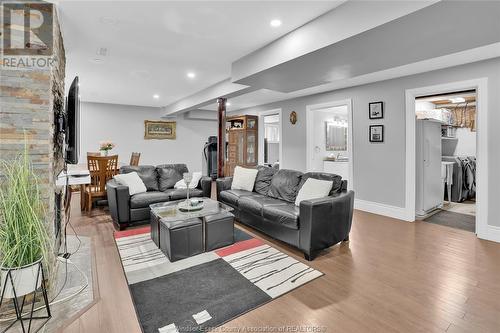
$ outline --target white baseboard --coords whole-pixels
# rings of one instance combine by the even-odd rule
[[[500,243],[500,227],[488,225],[483,229],[487,229],[485,230],[478,230],[477,233],[477,237],[481,239],[492,241]]]
[[[372,213],[402,220],[412,222],[415,220],[415,216],[408,216],[407,210],[403,207],[398,207],[390,205],[357,199],[355,199],[354,206],[355,209]]]

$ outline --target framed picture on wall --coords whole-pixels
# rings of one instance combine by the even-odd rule
[[[372,119],[382,119],[384,116],[384,111],[383,102],[381,101],[377,102],[373,102],[369,103],[369,118]]]
[[[176,121],[157,121],[145,120],[145,132],[144,139],[176,139]]]
[[[379,143],[384,142],[384,125],[372,125],[370,126],[369,127],[369,140],[370,142]]]

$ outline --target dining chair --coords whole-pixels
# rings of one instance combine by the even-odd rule
[[[130,161],[130,165],[133,166],[137,166],[139,165],[139,161],[141,153],[137,152],[132,152]]]
[[[86,210],[90,212],[94,199],[107,198],[106,187],[106,183],[118,173],[118,155],[106,156],[97,156],[87,155],[87,162],[91,180],[91,184],[85,187],[85,198]]]
[[[83,184],[81,185],[80,186],[80,206],[82,211],[86,210],[87,208],[87,199],[85,189],[88,184]],[[101,153],[99,152],[87,152],[87,161],[89,156],[101,156]],[[88,167],[87,165],[87,169],[89,169]]]

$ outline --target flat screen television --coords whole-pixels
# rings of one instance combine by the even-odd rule
[[[65,132],[66,150],[66,155],[65,159],[68,164],[77,164],[79,155],[79,144],[80,108],[79,83],[78,75],[73,81],[69,89],[66,106],[66,128]]]

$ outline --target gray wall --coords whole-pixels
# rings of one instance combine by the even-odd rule
[[[141,152],[140,164],[186,163],[190,171],[202,171],[202,150],[208,136],[217,134],[217,125],[216,121],[194,120],[188,120],[181,116],[174,119],[177,123],[176,128],[177,140],[144,140],[144,120],[159,120],[161,113],[159,108],[83,102],[81,106],[81,150],[80,163],[86,163],[86,152],[97,152],[99,148],[99,141],[110,140],[117,145],[113,152],[118,154],[120,162],[129,163],[131,151]]]
[[[306,106],[321,103],[351,98],[353,102],[353,130],[354,182],[357,198],[403,208],[405,204],[405,90],[419,87],[478,78],[488,77],[489,135],[489,189],[490,206],[489,208],[490,224],[500,226],[500,219],[493,220],[495,203],[500,202],[500,174],[494,171],[500,170],[500,155],[498,149],[500,138],[498,127],[500,123],[500,57],[490,60],[365,85],[333,91],[331,92],[278,102],[242,110],[235,113],[255,113],[272,109],[281,108],[283,113],[283,167],[305,171],[306,167]],[[372,124],[385,124],[385,142],[376,144],[368,142],[368,126]],[[368,120],[368,102],[384,101],[384,120]],[[295,126],[288,121],[290,111],[297,111],[298,120]]]

